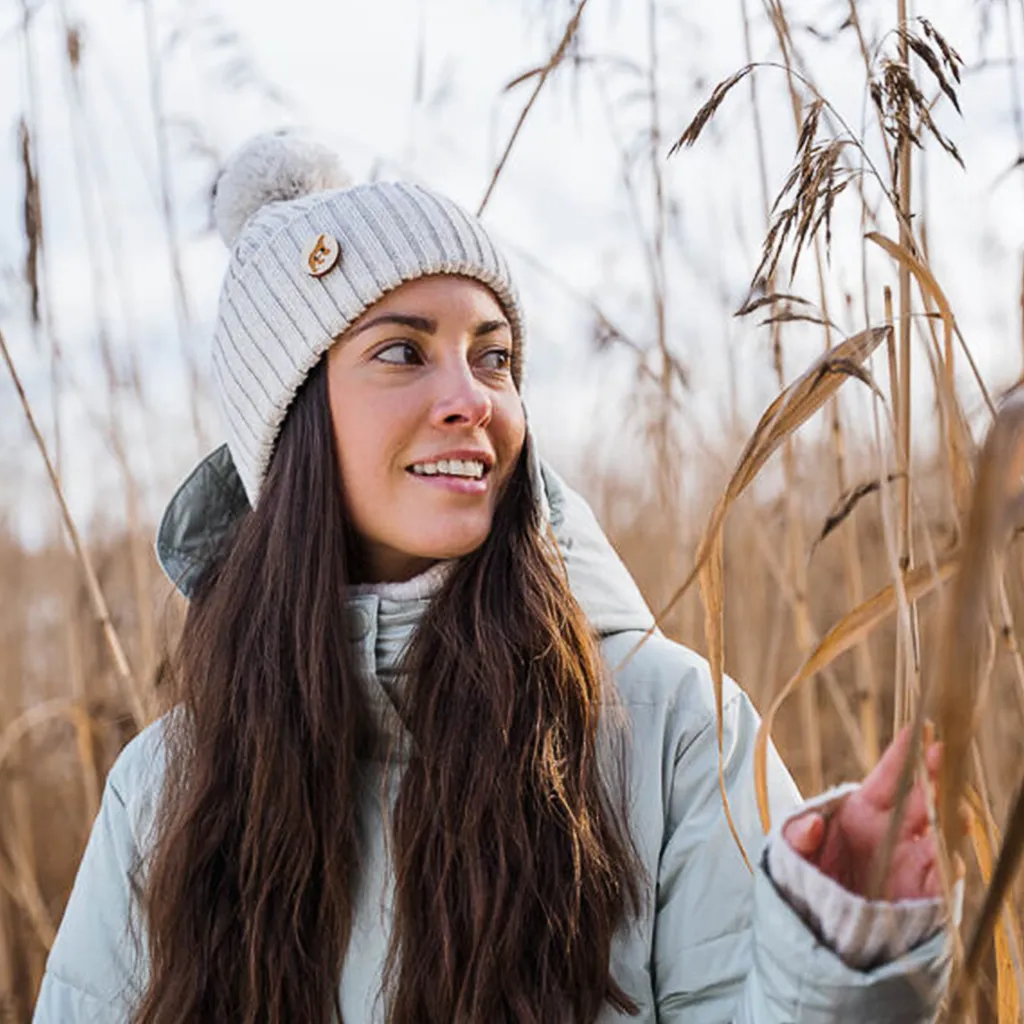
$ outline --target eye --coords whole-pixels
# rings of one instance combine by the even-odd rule
[[[388,364],[408,366],[423,363],[419,350],[413,343],[406,341],[389,344],[374,355],[375,359]]]
[[[510,369],[512,353],[510,349],[506,348],[496,348],[488,351],[481,357],[481,362],[486,369],[497,371],[504,371]]]

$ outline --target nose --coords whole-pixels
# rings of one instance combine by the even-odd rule
[[[459,426],[484,427],[489,423],[493,412],[492,400],[488,391],[474,375],[466,363],[462,362],[441,373],[441,382],[433,412],[434,424],[440,426]]]

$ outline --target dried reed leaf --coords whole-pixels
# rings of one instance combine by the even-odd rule
[[[502,92],[510,92],[520,85],[533,78],[544,73],[549,64],[545,64],[531,69],[518,75],[505,85]]]
[[[809,239],[814,238],[820,227],[825,225],[827,253],[831,242],[831,219],[835,201],[859,172],[840,164],[844,148],[857,144],[851,138],[839,137],[816,143],[808,128],[817,128],[817,120],[809,122],[805,123],[800,135],[796,160],[771,209],[771,221],[763,247],[761,261],[754,275],[754,280],[773,278],[783,251],[789,239],[793,238],[793,257],[791,276],[795,274],[802,253]],[[783,205],[788,196],[789,206]]]
[[[959,337],[959,329],[949,301],[928,265],[916,255],[900,244],[878,232],[870,232],[865,237],[880,247],[913,275],[926,299],[936,307],[943,326],[943,360],[951,360],[954,336]],[[958,491],[966,491],[970,478],[970,460],[973,443],[964,421],[951,372],[936,376],[936,385],[940,391],[942,403],[947,411],[950,426],[949,437],[954,476]],[[966,502],[966,495],[958,495],[958,501]],[[971,355],[964,344],[963,349],[969,360]]]
[[[768,305],[785,302],[808,306],[813,305],[810,301],[797,295],[782,293],[774,293],[762,295],[754,298],[753,293],[733,315],[737,317],[745,316]]]
[[[79,26],[69,25],[66,31],[65,44],[67,60],[73,72],[78,72],[81,62],[83,45],[82,38],[82,31]]]
[[[75,722],[76,702],[65,698],[57,698],[31,705],[9,723],[0,734],[0,774],[2,774],[4,763],[24,737],[35,728],[57,719],[63,719],[70,722]]]
[[[1021,1019],[1021,1008],[1011,951],[1011,947],[1021,949],[1021,940],[1017,926],[1011,914],[1005,912],[1000,916],[998,929],[995,933],[995,953],[997,977],[997,1024],[1017,1024]],[[993,851],[989,841],[990,832],[996,843],[1000,842],[998,828],[974,787],[967,787],[966,794],[970,810],[969,821],[970,836],[983,883],[988,886],[991,880],[993,861]]]
[[[1009,817],[1005,835],[982,907],[968,943],[962,969],[954,985],[952,999],[952,1020],[962,1019],[961,1014],[985,956],[1004,903],[1010,895],[1010,890],[1018,869],[1021,856],[1024,851],[1024,786],[1020,786]]]
[[[840,496],[835,506],[826,519],[822,529],[813,546],[815,548],[824,540],[850,516],[862,499],[881,489],[881,481],[877,479],[862,483]],[[887,483],[892,483],[902,478],[903,474],[899,473],[895,473],[887,475]]]
[[[861,366],[889,335],[889,327],[868,329],[846,340],[817,359],[808,370],[782,392],[765,411],[747,444],[726,489],[724,500],[730,504],[741,494],[760,471],[768,459],[788,437],[833,397],[846,379],[853,376],[877,391],[872,379]]]
[[[890,584],[844,616],[828,633],[805,662],[777,694],[764,716],[755,739],[755,783],[759,813],[766,834],[770,829],[771,823],[767,783],[767,750],[775,717],[784,702],[803,682],[822,671],[838,657],[864,640],[878,625],[895,612],[898,605],[896,586]],[[935,566],[925,565],[908,571],[903,577],[903,588],[908,602],[919,600],[957,573],[960,554],[951,552],[940,559]]]
[[[797,322],[808,323],[820,326],[827,326],[838,329],[836,324],[820,316],[808,313],[800,313],[793,311],[784,311],[760,321],[759,326],[768,326],[780,323],[792,323]]]
[[[536,84],[519,117],[496,167],[483,197],[477,209],[477,217],[482,215],[491,198],[517,139],[539,95],[552,72],[565,60],[577,36],[582,17],[589,0],[579,0],[552,55],[547,63],[539,73],[532,71],[527,73],[527,78],[537,77]]]
[[[676,142],[669,151],[669,156],[673,156],[683,147],[690,147],[696,142],[703,130],[713,117],[731,90],[748,76],[757,65],[749,64],[726,79],[717,84],[708,100],[704,103]]]
[[[36,877],[28,865],[21,864],[8,866],[0,856],[0,885],[24,911],[40,944],[47,950],[51,948],[56,932]]]
[[[931,105],[916,82],[907,63],[902,59],[885,58],[882,62],[881,79],[872,79],[869,88],[872,101],[877,109],[883,130],[895,140],[900,147],[906,140],[921,149],[922,145],[920,136],[911,121],[911,112],[916,113],[920,127],[926,128],[935,140],[963,167],[963,161],[954,143],[939,130],[931,115]],[[899,38],[909,46],[912,36],[908,33],[902,33]],[[949,84],[939,68],[940,83]],[[918,40],[921,46],[927,45]]]
[[[931,48],[927,42],[908,32],[906,36],[907,45],[922,60],[932,73],[942,91],[951,101],[958,113],[962,113],[956,93],[946,78],[943,66],[939,56]]]
[[[1002,557],[1020,515],[1024,466],[1024,392],[1017,392],[1006,400],[993,423],[980,456],[963,547],[963,565],[955,584],[941,640],[942,650],[939,667],[936,721],[945,746],[941,773],[938,810],[939,823],[949,856],[959,853],[963,842],[958,812],[969,767],[969,752],[983,704],[983,660],[994,592],[1000,576]]]
[[[899,263],[905,267],[913,274],[921,289],[934,303],[938,310],[943,323],[947,346],[951,344],[952,337],[956,330],[956,322],[949,302],[929,267],[913,253],[897,242],[878,232],[869,232],[865,237],[880,247]]]
[[[963,65],[962,57],[945,39],[934,27],[930,21],[923,17],[918,17],[917,20],[924,30],[925,36],[933,41],[939,49],[941,53],[948,72],[953,76],[958,84],[961,80],[961,69]]]
[[[891,333],[890,327],[868,329],[846,340],[821,356],[774,400],[763,414],[743,450],[727,486],[712,512],[697,549],[693,567],[683,583],[674,593],[657,617],[658,624],[692,586],[712,552],[715,539],[722,528],[729,509],[756,477],[773,453],[800,427],[835,395],[844,381],[855,375],[877,392],[877,387],[861,366]]]
[[[24,266],[24,277],[29,290],[31,323],[37,327],[41,322],[41,300],[39,270],[40,253],[42,246],[42,211],[38,179],[33,156],[33,142],[27,122],[23,117],[19,124],[20,156],[24,178],[23,226],[27,242]]]
[[[705,635],[715,699],[716,715],[716,730],[718,753],[718,781],[726,819],[734,840],[748,869],[752,873],[752,866],[731,813],[725,781],[724,772],[723,692],[724,684],[724,573],[723,536],[720,531],[714,540],[712,550],[699,575],[699,584],[704,613]]]
[[[6,366],[16,390],[27,422],[43,461],[77,560],[83,574],[93,611],[100,626],[120,682],[131,706],[136,725],[140,728],[148,722],[149,718],[145,693],[137,683],[111,615],[91,559],[86,550],[65,498],[61,482],[48,452],[45,441],[39,429],[20,378],[14,365],[2,331],[0,331],[0,357]]]
[[[697,578],[705,611],[706,641],[715,696],[719,755],[719,782],[725,814],[735,841],[748,867],[750,863],[732,818],[724,782],[722,693],[724,670],[724,613],[723,532],[724,519],[730,507],[755,478],[769,458],[785,440],[833,397],[845,380],[854,375],[878,391],[862,365],[891,333],[890,327],[868,329],[846,340],[817,359],[808,370],[782,392],[763,414],[705,528],[690,574],[656,619],[655,623],[625,657],[617,670],[626,664]]]

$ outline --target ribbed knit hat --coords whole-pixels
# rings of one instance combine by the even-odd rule
[[[195,469],[170,504],[161,524],[157,548],[163,567],[181,589],[183,567],[166,553],[204,532],[206,523],[222,520],[256,504],[282,422],[297,391],[324,353],[366,310],[401,284],[422,277],[449,273],[477,280],[491,289],[509,319],[513,337],[512,376],[521,385],[524,341],[523,316],[507,264],[477,219],[446,198],[418,185],[383,181],[352,187],[332,150],[286,133],[254,137],[230,159],[216,185],[214,219],[232,253],[221,292],[213,342],[213,377],[228,441]]]

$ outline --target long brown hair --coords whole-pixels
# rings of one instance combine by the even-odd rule
[[[347,583],[359,579],[359,545],[346,514],[322,362],[304,384],[285,419],[259,502],[211,560],[192,599],[179,649],[177,708],[166,720],[167,769],[153,845],[139,882],[151,966],[134,1024],[206,1024],[214,1019],[254,1024],[322,1024],[341,1019],[338,992],[360,878],[358,806],[366,788],[362,766],[380,747],[349,641],[345,609]],[[643,869],[628,829],[626,786],[621,749],[604,707],[612,697],[591,631],[569,588],[554,546],[541,529],[524,449],[482,548],[461,560],[428,610],[407,653],[404,705],[409,753],[392,816],[396,898],[386,975],[387,1015],[391,1024],[591,1023],[606,1001],[626,1013],[637,1007],[609,973],[612,937],[640,909],[644,895]]]

